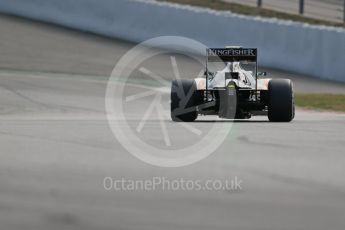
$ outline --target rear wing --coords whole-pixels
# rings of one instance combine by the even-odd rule
[[[257,59],[258,53],[256,48],[209,48],[205,51],[207,51],[206,66],[206,91],[209,90],[208,87],[209,72],[208,71],[208,62],[241,62],[239,61],[255,62],[255,73],[256,85],[255,89],[257,92],[257,72],[258,66]],[[256,101],[257,99],[257,94],[256,96]]]
[[[257,49],[255,48],[208,48],[207,51],[207,61],[210,62],[217,62],[221,61],[226,62],[235,62],[244,61],[253,62],[257,62]]]

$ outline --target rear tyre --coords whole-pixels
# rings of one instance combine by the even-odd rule
[[[198,116],[197,106],[202,98],[200,94],[197,90],[196,84],[194,80],[173,80],[171,88],[171,117],[173,121],[180,122],[192,122],[196,120]]]
[[[293,120],[295,115],[295,111],[294,98],[292,82],[288,79],[272,79],[269,83],[268,88],[269,92],[268,115],[268,119],[273,122],[289,122]]]

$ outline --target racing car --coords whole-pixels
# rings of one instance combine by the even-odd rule
[[[258,51],[256,48],[228,47],[224,48],[210,48],[206,49],[206,70],[203,77],[199,77],[189,80],[185,79],[173,80],[171,88],[171,117],[173,121],[180,122],[192,122],[196,120],[199,115],[217,115],[221,118],[230,119],[248,119],[254,116],[259,115],[268,116],[269,121],[274,122],[289,122],[293,120],[295,115],[295,111],[293,87],[291,80],[287,79],[275,79],[267,78],[265,72],[258,72],[258,61],[257,63]]]

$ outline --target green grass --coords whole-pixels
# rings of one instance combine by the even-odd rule
[[[304,108],[311,109],[324,110],[328,110],[341,112],[345,112],[345,95],[329,94],[299,94],[295,96],[295,101],[297,106]]]
[[[286,13],[276,11],[272,10],[243,5],[240,4],[224,2],[220,0],[159,0],[157,1],[185,4],[213,9],[215,10],[228,11],[244,15],[255,16],[260,16],[270,18],[274,17],[275,18],[286,20],[290,20],[300,22],[317,25],[322,25],[340,27],[344,27],[345,25],[344,23],[340,23],[310,18],[304,16]]]

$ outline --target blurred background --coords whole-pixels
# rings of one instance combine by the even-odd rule
[[[259,7],[295,14],[299,14],[314,18],[328,20],[338,22],[345,22],[345,17],[344,8],[345,4],[343,0],[245,0],[241,1],[233,0],[225,0],[226,2],[242,4]]]

